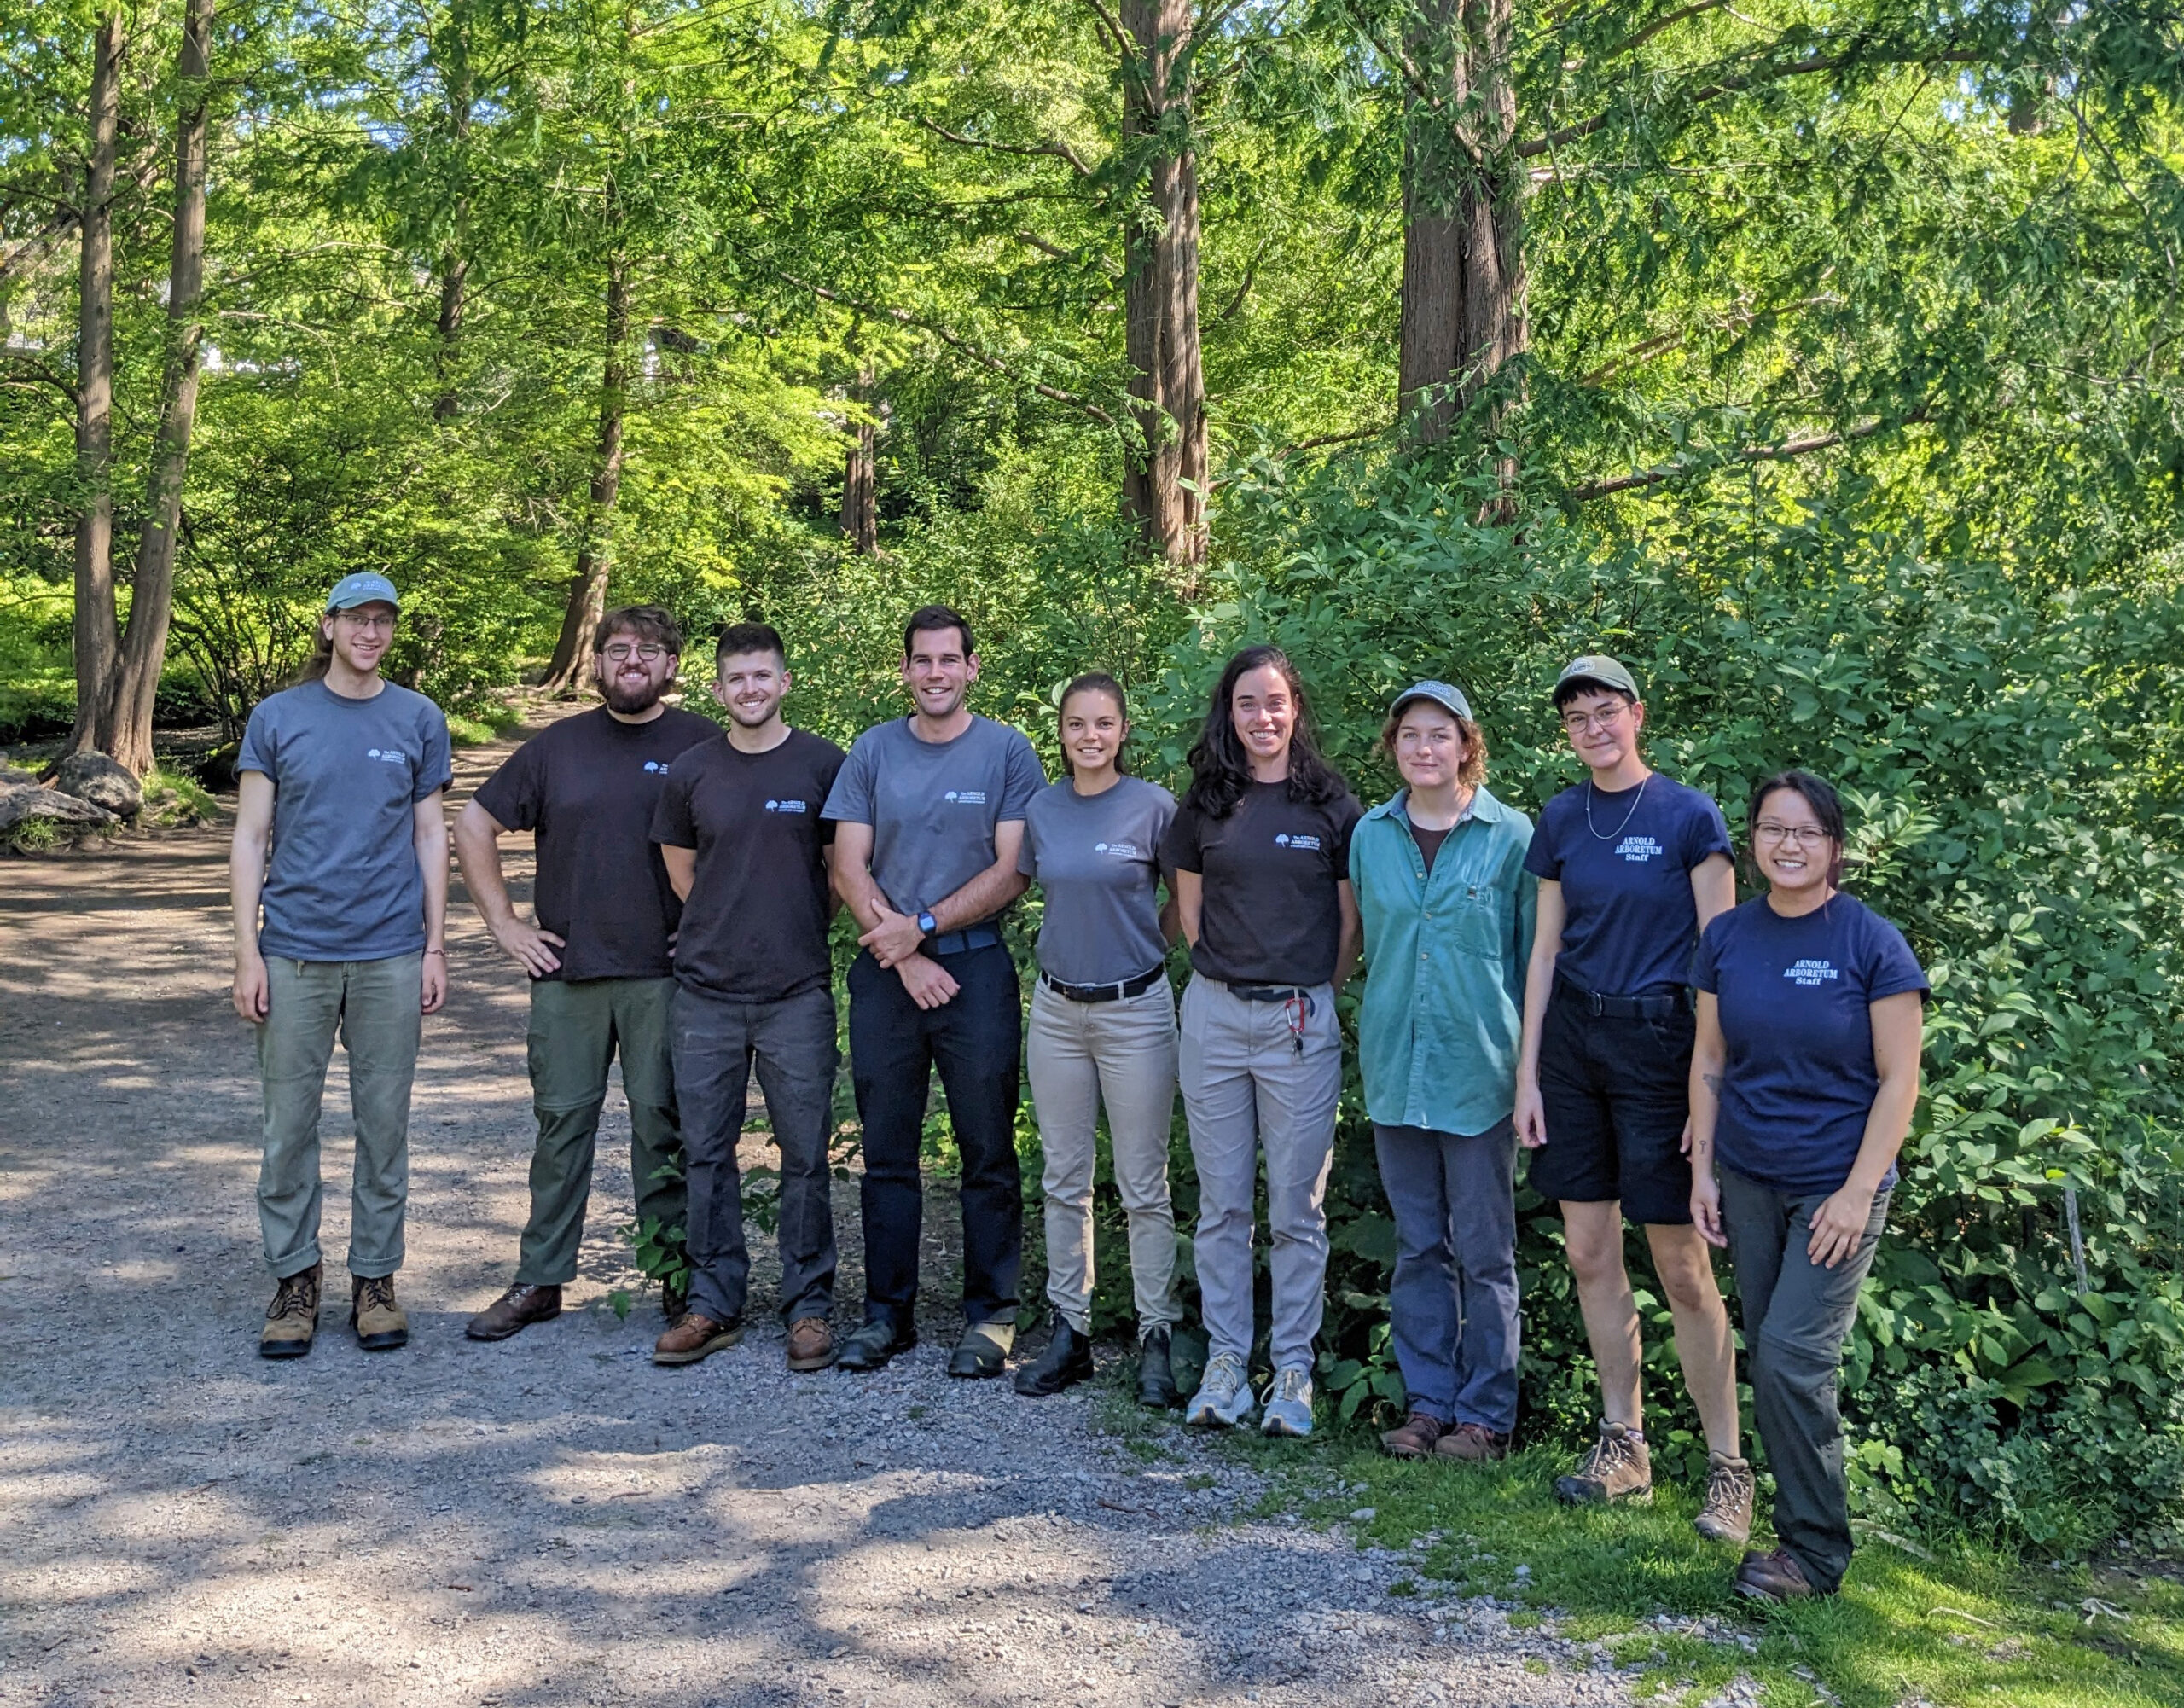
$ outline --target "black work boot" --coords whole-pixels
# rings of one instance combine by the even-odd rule
[[[1151,1330],[1141,1341],[1137,1395],[1139,1403],[1145,1408],[1165,1410],[1175,1408],[1180,1397],[1172,1374],[1170,1330],[1164,1324]]]
[[[1059,1316],[1054,1318],[1052,1337],[1037,1362],[1019,1369],[1014,1381],[1017,1391],[1026,1396],[1050,1396],[1094,1375],[1091,1341]]]

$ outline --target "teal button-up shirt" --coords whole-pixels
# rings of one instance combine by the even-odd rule
[[[1482,787],[1439,850],[1430,874],[1403,809],[1407,790],[1367,813],[1352,833],[1349,870],[1364,927],[1368,973],[1358,1025],[1361,1060],[1368,1115],[1376,1123],[1467,1135],[1485,1131],[1512,1113],[1524,985],[1536,918],[1536,880],[1522,869],[1533,830],[1530,819]]]

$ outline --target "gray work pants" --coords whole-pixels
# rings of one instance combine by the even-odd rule
[[[1395,1222],[1397,1252],[1390,1295],[1391,1336],[1407,1390],[1407,1410],[1431,1415],[1445,1425],[1473,1422],[1502,1435],[1513,1432],[1516,1418],[1520,1335],[1513,1186],[1516,1145],[1513,1121],[1507,1117],[1483,1134],[1468,1135],[1373,1124],[1381,1177]]]
[[[376,1278],[393,1275],[403,1265],[408,1179],[407,1122],[421,1030],[421,954],[413,953],[379,960],[340,963],[266,956],[268,1012],[256,1030],[264,1095],[263,1149],[258,1200],[265,1259],[276,1278],[295,1275],[322,1261],[319,1236],[322,1200],[319,1126],[324,1083],[337,1035],[349,1058],[351,1101],[355,1132],[348,1267],[353,1276]]]
[[[1043,1143],[1048,1299],[1058,1314],[1081,1333],[1089,1333],[1090,1298],[1095,1283],[1092,1208],[1097,1117],[1103,1102],[1107,1114],[1117,1188],[1126,1212],[1132,1280],[1140,1337],[1177,1320],[1174,1281],[1176,1242],[1168,1177],[1168,1147],[1175,1098],[1177,1051],[1174,996],[1165,977],[1136,997],[1089,1003],[1061,996],[1041,981],[1033,989],[1027,1037],[1027,1066]]]
[[[1876,1194],[1863,1235],[1853,1252],[1829,1270],[1807,1257],[1812,1217],[1830,1194],[1827,1192],[1782,1193],[1723,1166],[1718,1169],[1722,1216],[1740,1299],[1755,1424],[1778,1488],[1772,1516],[1778,1541],[1798,1562],[1816,1589],[1838,1589],[1853,1553],[1838,1391],[1842,1353],[1862,1285],[1872,1266],[1891,1194],[1887,1189]]]
[[[1179,1076],[1201,1194],[1194,1255],[1211,1353],[1229,1352],[1247,1360],[1255,1338],[1253,1291],[1253,1209],[1259,1153],[1264,1153],[1269,1207],[1269,1264],[1272,1287],[1271,1357],[1276,1368],[1310,1368],[1323,1312],[1327,1245],[1324,1203],[1341,1081],[1340,1040],[1331,985],[1308,991],[1298,1032],[1283,1003],[1247,1002],[1217,982],[1194,975],[1185,992],[1181,1009]]]

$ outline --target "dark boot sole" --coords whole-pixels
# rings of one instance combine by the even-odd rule
[[[406,1346],[409,1338],[407,1330],[365,1336],[361,1334],[357,1337],[360,1348],[366,1351],[380,1351],[400,1349]]]
[[[835,1365],[837,1356],[831,1349],[827,1354],[815,1357],[787,1359],[787,1368],[793,1373],[805,1373],[822,1370]]]
[[[1649,1504],[1653,1497],[1652,1485],[1612,1496],[1598,1482],[1566,1476],[1556,1479],[1554,1491],[1558,1501],[1569,1505],[1605,1505],[1612,1503]]]
[[[554,1320],[562,1313],[558,1309],[544,1315],[520,1318],[503,1327],[489,1327],[482,1329],[474,1323],[466,1327],[464,1338],[480,1342],[498,1342],[513,1337],[528,1327]]]
[[[1051,1397],[1093,1377],[1096,1371],[1088,1363],[1081,1367],[1072,1367],[1050,1376],[1038,1376],[1030,1370],[1020,1372],[1014,1383],[1015,1391],[1025,1397]]]
[[[717,1352],[727,1350],[739,1344],[743,1337],[743,1328],[738,1328],[714,1337],[700,1347],[690,1351],[664,1353],[655,1350],[651,1359],[655,1365],[669,1368],[682,1367],[698,1362]]]
[[[867,1373],[881,1369],[895,1357],[913,1349],[917,1342],[913,1339],[890,1348],[877,1357],[868,1361],[861,1357],[853,1357],[846,1351],[837,1351],[833,1362],[833,1368],[854,1373]]]
[[[952,1378],[965,1380],[989,1380],[998,1378],[1005,1372],[1006,1357],[995,1358],[990,1364],[985,1358],[961,1358],[952,1357],[946,1373]]]
[[[311,1339],[298,1342],[260,1342],[259,1354],[264,1358],[282,1361],[301,1357],[309,1354],[314,1343]]]

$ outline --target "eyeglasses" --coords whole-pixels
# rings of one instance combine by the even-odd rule
[[[1589,713],[1574,712],[1565,714],[1562,720],[1565,731],[1573,736],[1589,730],[1605,732],[1614,726],[1627,708],[1619,703],[1615,706]]]
[[[1799,845],[1821,845],[1830,839],[1828,832],[1816,825],[1792,826],[1762,820],[1754,826],[1753,834],[1755,844],[1779,845],[1786,842],[1794,842]]]
[[[658,661],[668,650],[663,646],[656,643],[615,643],[602,649],[602,656],[611,662],[617,664],[625,663],[634,658],[648,664]]]
[[[352,609],[346,609],[336,613],[336,620],[355,629],[369,630],[393,630],[397,619],[393,613],[382,613],[366,615]]]

